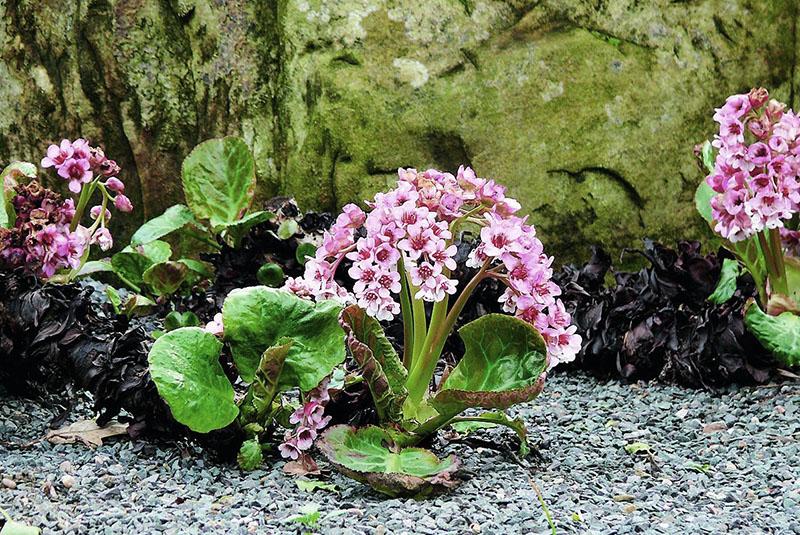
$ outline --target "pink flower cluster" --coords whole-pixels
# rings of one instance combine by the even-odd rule
[[[289,422],[296,425],[295,429],[285,433],[284,442],[278,446],[282,457],[296,460],[307,450],[311,448],[320,430],[327,426],[331,419],[331,416],[324,416],[325,406],[330,399],[328,389],[329,379],[325,378],[318,387],[311,391],[307,397],[307,401],[291,414]]]
[[[71,232],[69,227],[75,213],[74,202],[70,199],[62,201],[60,196],[34,181],[28,184],[15,186],[12,202],[16,216],[14,227],[8,229],[0,228],[0,258],[5,266],[12,269],[21,267],[48,278],[63,268],[75,269],[79,266],[86,246],[86,235],[79,230]]]
[[[463,223],[480,226],[480,242],[470,255],[466,265],[484,270],[486,275],[504,282],[508,287],[502,298],[504,309],[531,323],[541,332],[547,343],[552,367],[559,362],[573,360],[582,342],[559,298],[560,289],[552,280],[551,257],[546,256],[532,226],[526,223],[526,219],[515,215],[522,207],[517,201],[505,195],[505,188],[494,181],[477,177],[472,169],[461,167],[456,176],[432,169],[422,172],[411,169],[400,169],[396,188],[386,193],[378,193],[369,204],[369,214],[354,205],[347,205],[324,239],[314,258],[307,263],[303,278],[290,279],[284,287],[300,296],[322,299],[336,298],[357,304],[378,320],[390,320],[401,311],[396,297],[401,291],[403,270],[411,284],[412,298],[438,303],[457,291],[457,281],[449,276],[456,267],[454,237]],[[347,273],[356,282],[351,296],[333,278],[344,257],[353,262]],[[355,241],[355,232],[363,226],[363,230]]]
[[[750,93],[730,96],[723,107],[716,110],[714,120],[721,125],[712,145],[719,150],[713,171],[705,180],[717,194],[711,199],[712,216],[716,224],[715,229],[721,236],[734,242],[746,239],[764,230],[784,227],[784,222],[800,210],[800,118],[783,104],[769,98],[767,91],[763,88],[753,89]]]
[[[116,193],[114,204],[117,209],[123,212],[130,212],[133,208],[131,202],[124,194],[124,183],[116,176],[120,173],[120,168],[115,161],[107,158],[101,148],[90,146],[87,140],[80,138],[73,141],[63,139],[59,145],[52,144],[48,147],[46,156],[42,160],[40,165],[44,168],[54,167],[59,176],[69,181],[69,190],[76,194],[80,193],[84,185],[92,182],[96,176],[101,176],[107,179],[105,185],[107,189]]]

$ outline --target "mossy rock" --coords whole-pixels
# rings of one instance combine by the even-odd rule
[[[643,234],[666,240],[701,235],[706,229],[693,210],[692,193],[700,178],[691,147],[713,133],[712,110],[729,94],[763,84],[785,101],[798,92],[791,77],[795,55],[791,0],[643,4],[629,0],[608,1],[599,8],[589,0],[545,1],[436,0],[422,4],[408,0],[299,0],[256,3],[243,0],[126,0],[66,5],[56,13],[47,3],[0,1],[1,74],[0,101],[15,103],[0,107],[0,161],[23,158],[38,161],[50,140],[82,134],[102,143],[121,164],[137,210],[133,217],[116,221],[126,231],[181,199],[179,162],[202,139],[228,134],[242,134],[255,152],[261,198],[280,193],[295,195],[304,207],[330,209],[368,196],[392,183],[397,166],[455,168],[461,163],[471,164],[480,175],[500,180],[521,200],[550,252],[571,260],[585,254],[589,243],[600,242],[612,249],[635,245]]]

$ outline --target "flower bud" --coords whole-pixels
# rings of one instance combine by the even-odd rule
[[[119,193],[124,193],[125,187],[123,182],[116,177],[111,177],[107,179],[105,184],[108,189],[114,192]]]
[[[769,98],[769,93],[765,88],[761,87],[762,88],[754,88],[749,92],[748,96],[750,104],[754,108],[758,108],[765,104]]]
[[[98,147],[89,147],[89,160],[91,168],[94,172],[100,173],[102,165],[107,159],[102,149]]]
[[[133,210],[133,206],[129,199],[123,194],[120,194],[115,197],[114,202],[115,207],[119,210],[123,212],[130,212]]]
[[[106,159],[99,168],[104,177],[114,177],[120,173],[121,169],[117,163],[113,160]]]

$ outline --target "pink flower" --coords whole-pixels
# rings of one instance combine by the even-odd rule
[[[222,313],[216,313],[212,321],[208,322],[204,328],[205,331],[210,333],[221,338],[224,334],[224,330],[223,317]]]
[[[356,204],[348,204],[343,207],[342,213],[337,217],[337,225],[352,228],[357,228],[363,225],[366,219],[366,215]]]
[[[90,216],[93,220],[97,220],[100,216],[102,212],[102,207],[99,205],[94,205],[90,210]],[[111,218],[111,214],[110,210],[106,209],[103,214],[104,217],[104,221],[108,222]]]
[[[90,243],[98,245],[102,251],[106,251],[110,250],[113,246],[113,239],[108,229],[103,227],[97,229],[91,239]]]
[[[294,460],[297,460],[301,454],[301,451],[298,446],[296,441],[289,431],[284,437],[284,441],[278,447],[280,453],[283,458]]]
[[[76,159],[84,159],[88,162],[92,156],[92,149],[88,143],[85,139],[79,138],[72,142],[73,153],[72,157]]]
[[[82,159],[68,158],[58,169],[58,173],[61,177],[69,180],[69,189],[74,193],[80,193],[83,183],[87,183],[91,181],[93,176],[90,170],[90,165],[88,159]]]
[[[72,144],[69,140],[65,139],[61,141],[60,146],[53,144],[48,147],[46,157],[41,160],[41,166],[45,168],[52,167],[58,168],[67,160],[73,156],[73,149]]]
[[[133,210],[133,206],[129,199],[123,194],[118,194],[114,199],[114,204],[116,208],[122,212],[130,212]]]
[[[117,193],[124,193],[125,187],[122,181],[115,177],[111,177],[106,180],[105,186],[111,191]]]

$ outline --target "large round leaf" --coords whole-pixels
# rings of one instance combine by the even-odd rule
[[[466,347],[464,356],[448,377],[432,401],[434,408],[443,415],[455,415],[469,407],[503,409],[535,398],[543,388],[547,364],[545,343],[538,331],[526,322],[511,316],[500,314],[488,314],[462,327],[458,332]]]
[[[168,405],[175,419],[196,432],[205,433],[225,427],[237,417],[239,410],[234,401],[234,390],[218,361],[222,344],[215,336],[198,327],[185,327],[164,334],[155,341],[148,355],[150,373],[160,395]]]
[[[766,315],[756,303],[751,301],[745,315],[745,322],[747,327],[765,348],[771,352],[778,360],[790,366],[800,366],[800,316],[792,312],[785,312],[776,316]]]
[[[459,461],[454,455],[440,461],[431,451],[420,448],[395,448],[391,436],[386,430],[379,427],[371,426],[359,429],[344,425],[338,425],[327,429],[317,443],[317,447],[338,470],[349,477],[370,485],[376,490],[390,496],[411,495],[422,496],[456,486],[457,480],[453,477],[459,466]]]
[[[285,291],[261,286],[233,290],[227,297],[223,306],[223,318],[225,338],[230,344],[233,357],[240,374],[245,381],[251,382],[264,350],[274,345],[284,336],[293,340],[278,386],[282,390],[298,386],[304,391],[312,389],[338,365],[343,361],[345,356],[344,333],[338,322],[341,306],[333,301],[325,301],[316,304]]]
[[[182,178],[185,197],[190,208],[199,219],[208,219],[214,229],[233,222],[242,217],[249,207],[253,198],[256,182],[254,158],[243,139],[236,137],[227,137],[219,139],[212,139],[197,145],[182,163]]]

